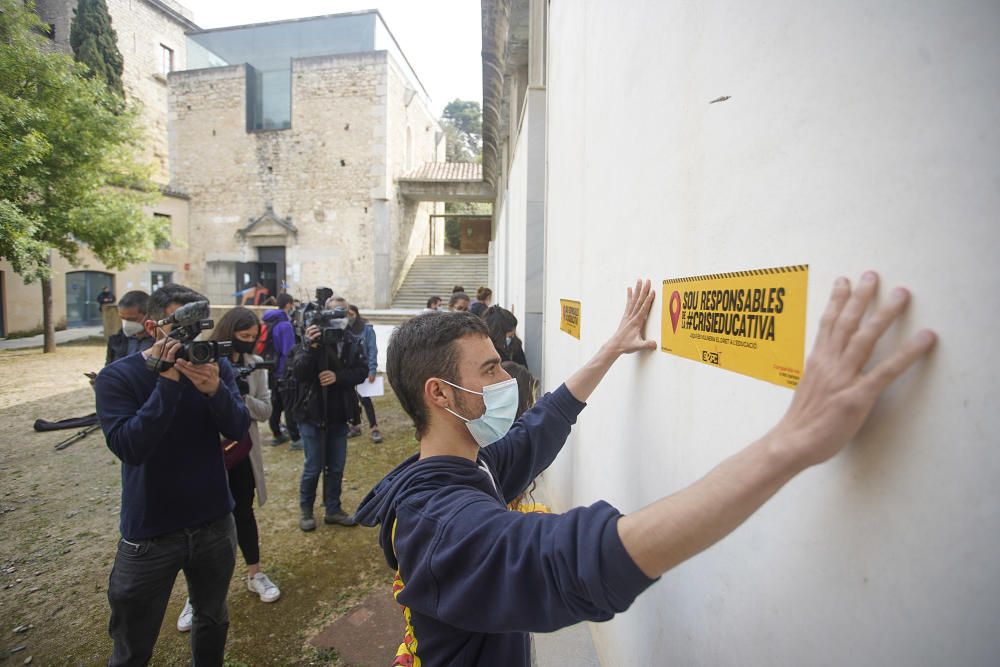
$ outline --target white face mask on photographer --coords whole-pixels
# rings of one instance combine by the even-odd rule
[[[485,386],[482,392],[473,391],[442,379],[446,384],[466,392],[483,396],[483,400],[486,408],[484,414],[478,418],[471,420],[447,408],[448,412],[463,420],[479,447],[485,447],[501,439],[506,435],[514,421],[517,411],[519,398],[517,380],[512,378],[505,381]]]
[[[144,331],[143,323],[126,320],[121,320],[121,325],[122,331],[126,337],[131,338],[136,337]]]

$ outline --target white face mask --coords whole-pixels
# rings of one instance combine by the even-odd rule
[[[482,392],[473,391],[442,379],[446,384],[466,392],[483,396],[486,409],[481,417],[471,420],[449,409],[445,408],[450,413],[463,420],[475,440],[480,447],[485,447],[501,439],[506,435],[514,421],[517,412],[519,393],[516,379],[512,378],[505,381],[485,386]]]
[[[121,325],[122,331],[126,337],[132,338],[137,336],[144,331],[143,323],[126,320],[122,320]]]

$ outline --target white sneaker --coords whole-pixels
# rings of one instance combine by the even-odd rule
[[[186,632],[191,630],[193,617],[193,609],[189,599],[188,598],[177,620],[177,629],[181,632]]]
[[[263,572],[259,572],[247,580],[249,590],[254,593],[258,594],[262,602],[275,602],[280,596],[280,590]]]

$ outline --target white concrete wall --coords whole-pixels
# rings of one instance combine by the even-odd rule
[[[527,169],[528,165],[527,132],[520,132],[515,147],[507,184],[507,202],[504,219],[506,226],[503,251],[506,257],[506,270],[501,297],[494,301],[514,311],[520,320],[523,316],[525,300],[525,242],[527,210],[525,202],[527,197]]]
[[[931,360],[907,375],[885,396],[861,435],[835,461],[801,475],[738,531],[708,552],[667,574],[626,613],[593,629],[605,665],[989,665],[1000,659],[1000,461],[995,344],[1000,195],[1000,39],[1000,5],[991,0],[809,3],[778,1],[686,3],[553,0],[549,8],[545,378],[549,389],[576,369],[612,332],[628,281],[636,277],[665,278],[803,263],[811,265],[806,348],[810,348],[833,278],[878,268],[888,286],[906,283],[916,297],[893,342],[923,326],[935,327],[942,339]],[[790,390],[655,351],[619,362],[594,396],[545,483],[560,509],[604,497],[627,513],[687,485],[770,427],[792,399]],[[558,330],[559,297],[582,300],[582,338],[579,342]],[[658,338],[659,297],[648,333]]]

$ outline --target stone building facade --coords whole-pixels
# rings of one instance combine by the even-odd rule
[[[170,67],[183,69],[186,61],[187,32],[195,28],[190,11],[169,0],[106,0],[124,62],[123,83],[128,98],[141,104],[143,123],[146,129],[146,158],[154,165],[154,180],[160,185],[162,197],[148,212],[170,222],[171,234],[169,247],[154,249],[149,262],[131,266],[121,271],[111,271],[85,250],[81,254],[81,266],[74,267],[57,255],[53,257],[53,304],[55,321],[69,326],[99,323],[94,297],[103,285],[108,285],[118,296],[131,289],[151,290],[158,282],[187,280],[185,268],[188,264],[188,197],[172,188],[169,181],[167,107],[167,75]],[[41,289],[38,283],[24,284],[6,260],[0,260],[0,335],[41,327]],[[50,36],[57,48],[70,53],[69,36],[76,0],[36,0],[36,11],[50,27]]]
[[[237,292],[261,280],[273,293],[285,289],[297,297],[309,296],[317,285],[329,285],[363,307],[386,307],[414,258],[427,248],[435,205],[402,198],[395,180],[418,164],[444,159],[443,135],[423,87],[376,10],[215,30],[199,30],[189,11],[169,0],[107,0],[125,65],[123,81],[128,97],[142,103],[148,154],[164,196],[149,214],[169,217],[173,234],[169,248],[155,250],[150,262],[111,272],[84,251],[81,268],[55,258],[54,315],[71,326],[93,322],[93,297],[105,283],[119,296],[130,289],[150,290],[168,280],[192,285],[220,304],[237,302]],[[40,286],[23,284],[5,261],[0,260],[0,288],[3,294],[0,333],[29,329],[41,324]],[[37,12],[52,27],[55,44],[69,52],[69,34],[75,0],[38,0]]]
[[[229,59],[233,64],[175,72],[169,76],[171,183],[191,196],[191,284],[204,288],[214,303],[233,302],[233,293],[261,281],[273,292],[284,281],[289,292],[301,298],[310,296],[316,286],[327,285],[362,306],[387,307],[403,272],[427,243],[433,204],[408,202],[399,195],[395,179],[414,164],[443,158],[442,134],[422,88],[403,57],[377,45],[378,29],[385,29],[376,11],[192,33],[191,40],[219,50],[216,61]],[[265,108],[284,90],[254,91],[256,70],[276,66],[243,49],[245,44],[272,43],[273,52],[284,52],[288,58],[290,111],[286,119],[269,117],[276,129],[256,129],[252,117],[255,102]],[[298,47],[318,28],[331,37],[322,47],[328,54]],[[351,21],[350,44],[343,43],[341,22]]]

